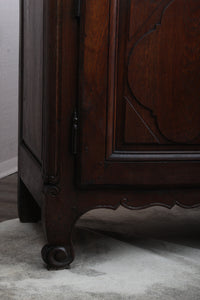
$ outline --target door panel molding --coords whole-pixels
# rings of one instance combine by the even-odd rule
[[[195,174],[200,171],[200,140],[196,133],[200,128],[196,119],[199,115],[200,105],[198,101],[198,77],[196,73],[199,68],[199,55],[200,47],[195,46],[197,42],[195,37],[200,35],[196,14],[199,15],[198,6],[194,0],[188,2],[184,0],[142,1],[102,0],[101,5],[97,2],[90,2],[84,1],[81,28],[80,73],[80,83],[81,147],[79,159],[80,170],[79,179],[80,186],[89,185],[118,185],[155,187],[157,179],[158,186],[167,187],[186,185],[191,186],[199,185],[200,181]],[[182,77],[177,77],[178,94],[173,94],[171,90],[164,98],[164,94],[171,86],[169,81],[174,81],[173,62],[178,53],[185,56],[184,62],[178,60],[177,68],[179,73],[185,78],[192,74],[192,78],[188,86],[184,83],[183,88],[188,92],[184,95],[179,88],[182,84]],[[184,49],[174,43],[174,34],[177,33],[177,40],[183,40],[182,36],[189,31],[189,35],[185,37]],[[163,133],[158,123],[159,115],[166,130],[173,133],[175,139]],[[162,31],[167,33],[169,44],[166,48],[162,38]],[[188,99],[195,103],[188,109]],[[160,85],[159,91],[155,89],[155,84]],[[142,22],[136,22],[139,15]],[[195,48],[194,56],[189,54]],[[193,85],[195,90],[194,99],[192,89]],[[176,18],[176,11],[181,14]],[[155,35],[153,41],[149,38]],[[136,20],[132,19],[134,14]],[[164,109],[164,105],[168,106]],[[190,5],[189,9],[185,10]]]

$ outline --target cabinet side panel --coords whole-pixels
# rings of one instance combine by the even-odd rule
[[[22,139],[26,145],[36,157],[41,162],[42,150],[42,112],[43,90],[43,0],[24,0],[23,3],[23,43],[22,47],[23,53],[23,66],[22,70],[23,74],[22,79],[23,83],[22,94],[22,118],[23,122],[22,131]]]

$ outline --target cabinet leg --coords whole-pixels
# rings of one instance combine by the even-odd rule
[[[41,210],[39,206],[33,197],[30,193],[21,179],[19,177],[18,182],[18,212],[19,218],[22,223],[34,223],[38,222],[41,218]]]
[[[72,234],[73,228],[76,220],[76,216],[73,213],[69,203],[67,200],[63,199],[61,195],[56,195],[50,192],[51,193],[47,193],[46,198],[44,204],[42,208],[42,221],[46,238],[48,244],[44,246],[41,252],[42,257],[44,261],[47,266],[48,270],[56,270],[69,268],[69,264],[70,265],[74,259],[74,253],[72,241]]]

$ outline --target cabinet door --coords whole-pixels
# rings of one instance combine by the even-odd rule
[[[200,0],[103,0],[99,1],[83,0],[80,25],[80,76],[79,80],[80,102],[80,137],[79,181],[80,185],[99,185],[141,187],[190,187],[199,186],[200,182]]]

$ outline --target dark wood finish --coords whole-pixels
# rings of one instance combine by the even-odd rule
[[[199,118],[200,104],[199,97],[200,93],[199,84],[200,75],[199,68],[199,28],[198,24],[200,9],[198,1],[130,1],[104,1],[84,1],[84,17],[81,22],[83,39],[81,45],[80,103],[82,120],[81,131],[82,139],[80,184],[85,185],[126,185],[135,186],[148,184],[157,187],[158,185],[168,187],[186,185],[199,187],[200,181],[196,174],[200,169],[200,158],[199,145],[200,127]],[[188,162],[195,160],[195,166]],[[96,134],[95,140],[90,138]]]
[[[23,20],[24,24],[23,29],[23,35],[26,37],[22,46],[23,56],[23,103],[22,110],[23,118],[22,137],[25,143],[36,157],[41,161],[42,149],[42,111],[43,89],[43,0],[25,0],[23,3]]]
[[[90,210],[101,207],[115,209],[121,205],[130,209],[140,209],[155,205],[159,205],[170,208],[176,204],[186,208],[200,206],[200,178],[199,113],[200,107],[199,74],[199,31],[200,1],[188,0],[161,1],[125,0],[81,0],[43,0],[43,28],[38,32],[26,37],[27,30],[34,27],[34,16],[37,12],[37,4],[32,2],[30,24],[26,25],[24,5],[28,5],[29,0],[21,0],[21,52],[20,112],[19,175],[20,180],[19,193],[29,192],[41,208],[43,225],[48,244],[43,248],[42,255],[48,267],[57,269],[67,267],[74,258],[71,235],[75,223],[81,215]],[[24,77],[24,71],[29,69],[27,60],[34,61],[36,53],[28,52],[24,46],[28,41],[36,43],[35,47],[38,56],[43,46],[43,56],[35,60],[42,62],[38,72],[43,75],[38,86],[38,77],[34,76],[37,66],[30,68],[30,77]],[[30,111],[24,107],[30,107],[37,116],[33,123],[29,117]],[[23,133],[26,126],[30,127],[28,139],[24,140]],[[39,147],[34,148],[36,138],[41,138],[41,143]],[[26,205],[33,206],[32,197],[27,197]],[[30,85],[40,87],[29,91],[26,87]],[[19,206],[23,207],[23,198],[19,197]],[[21,208],[20,219],[26,218]],[[43,42],[40,46],[39,36],[43,36]],[[35,214],[36,221],[38,217],[38,210]],[[34,98],[38,106],[34,107]],[[80,10],[77,6],[81,2]]]

